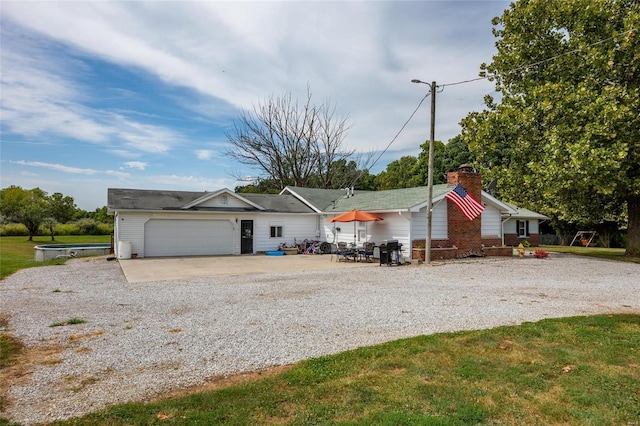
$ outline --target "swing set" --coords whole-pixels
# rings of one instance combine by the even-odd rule
[[[596,241],[593,240],[597,235],[597,231],[578,231],[569,246],[573,246],[576,242],[580,245],[584,247],[596,246]]]

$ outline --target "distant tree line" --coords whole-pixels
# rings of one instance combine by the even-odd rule
[[[0,190],[0,224],[4,230],[3,234],[14,233],[21,233],[21,230],[15,228],[11,231],[6,231],[8,224],[19,224],[24,225],[30,241],[35,236],[45,232],[55,239],[56,229],[61,233],[100,234],[111,234],[113,227],[113,217],[107,214],[107,206],[97,208],[91,212],[77,208],[73,198],[57,192],[49,196],[46,192],[39,188],[29,189],[24,189],[19,186],[10,186]],[[63,231],[60,225],[73,224]]]

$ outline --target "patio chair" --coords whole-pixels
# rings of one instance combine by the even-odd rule
[[[348,246],[346,242],[338,242],[337,251],[336,249],[335,253],[337,256],[337,261],[348,261],[350,260],[349,256],[354,256],[354,252],[350,249],[349,250]]]
[[[374,249],[375,243],[373,242],[366,242],[363,244],[363,248],[360,252],[360,256],[365,258],[364,259],[368,262],[372,262],[372,257],[374,253]]]

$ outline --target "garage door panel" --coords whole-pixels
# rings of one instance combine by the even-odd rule
[[[233,229],[231,223],[225,220],[181,220],[151,219],[145,225],[145,257],[164,256],[215,255],[233,254]]]

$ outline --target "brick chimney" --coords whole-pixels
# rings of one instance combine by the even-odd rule
[[[449,244],[457,246],[460,254],[473,250],[473,251],[482,252],[481,223],[481,215],[470,221],[465,217],[456,205],[447,200],[448,236]],[[481,174],[473,172],[473,168],[467,164],[463,164],[454,172],[449,172],[447,178],[447,184],[453,188],[456,184],[460,184],[465,190],[477,200],[481,202],[482,184]]]

